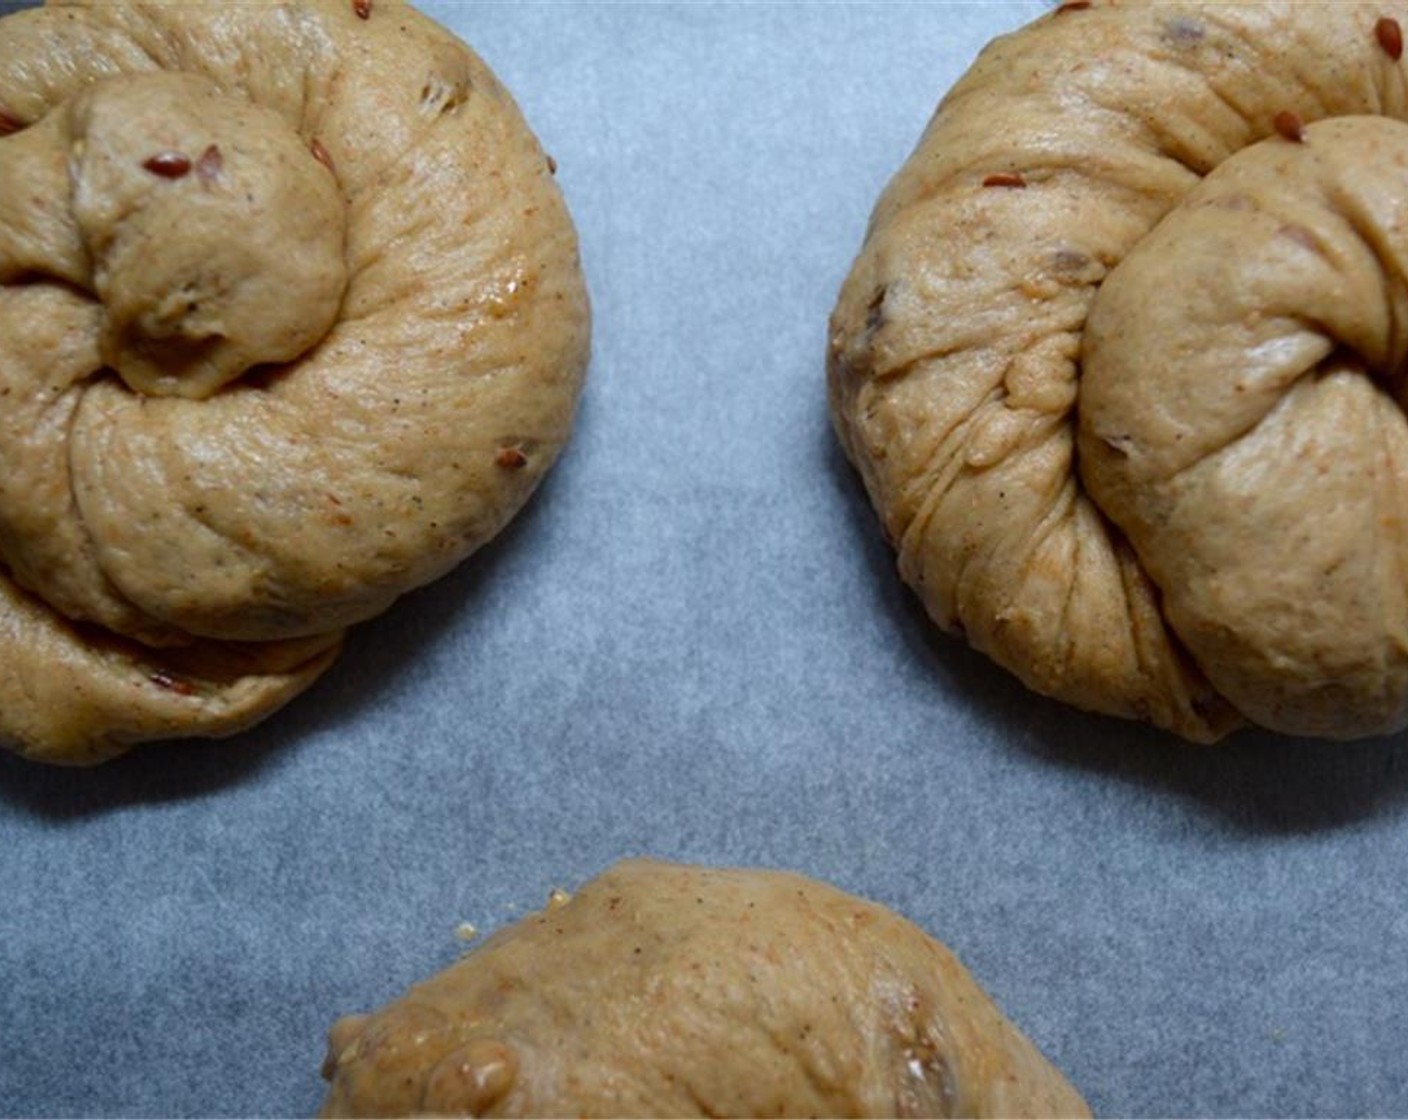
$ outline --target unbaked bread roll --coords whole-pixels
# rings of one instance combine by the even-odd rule
[[[85,3],[22,11],[0,21],[0,741],[35,759],[95,763],[139,740],[228,733],[254,722],[308,685],[335,657],[345,628],[379,613],[404,592],[439,576],[496,533],[525,501],[567,437],[588,354],[588,309],[573,230],[546,158],[506,91],[463,43],[410,8],[388,0],[228,3]]]
[[[828,383],[837,430],[899,552],[899,568],[938,625],[967,639],[1037,690],[1087,709],[1146,720],[1195,740],[1213,740],[1246,721],[1289,733],[1342,738],[1390,732],[1408,722],[1408,430],[1402,410],[1408,337],[1408,97],[1402,53],[1408,6],[1401,3],[1095,3],[1072,3],[991,44],[940,105],[917,149],[884,193],[832,319]]]
[[[332,1081],[323,1116],[1089,1116],[1082,1098],[998,1010],[949,951],[906,920],[879,906],[791,873],[697,868],[642,860],[619,864],[569,897],[556,891],[546,910],[498,933],[453,966],[373,1015],[341,1019],[330,1032],[325,1075]]]

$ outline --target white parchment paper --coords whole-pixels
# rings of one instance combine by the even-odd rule
[[[55,771],[0,757],[0,1110],[9,1115],[306,1115],[319,1105],[323,1032],[336,1016],[380,1004],[459,954],[458,923],[492,930],[629,854],[797,869],[897,908],[950,945],[1003,1007],[1106,1115],[1408,1114],[1408,770],[1402,741],[1323,746],[1249,734],[1211,751],[1048,703],[932,628],[893,574],[893,558],[828,428],[823,371],[827,316],[880,189],[908,154],[938,99],[988,39],[1039,14],[1043,5],[426,3],[422,7],[467,39],[513,91],[551,154],[580,231],[597,324],[590,381],[571,448],[520,521],[466,566],[357,632],[342,663],[283,715],[232,742],[152,748],[92,772]]]

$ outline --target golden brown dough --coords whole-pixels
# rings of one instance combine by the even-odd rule
[[[1408,431],[1402,409],[1408,334],[1408,202],[1401,186],[1408,166],[1402,3],[1107,3],[1071,4],[990,45],[940,105],[916,151],[884,193],[833,316],[828,379],[837,429],[899,551],[899,568],[938,625],[962,635],[1037,690],[1091,710],[1148,720],[1194,740],[1214,740],[1247,720],[1284,732],[1343,738],[1394,731],[1408,722]]]
[[[496,533],[525,501],[566,440],[588,355],[588,310],[573,231],[547,160],[505,90],[466,47],[443,29],[394,0],[171,3],[88,3],[19,12],[0,21],[0,738],[32,758],[76,764],[100,761],[140,740],[226,733],[251,724],[308,685],[335,657],[345,628],[383,611],[398,595],[439,576]]]
[[[912,924],[880,906],[790,873],[709,869],[637,860],[617,865],[570,897],[557,892],[544,911],[498,933],[455,965],[377,1013],[340,1020],[332,1029],[324,1072],[331,1082],[323,1116],[1089,1116],[1082,1098],[997,1009],[950,952]]]

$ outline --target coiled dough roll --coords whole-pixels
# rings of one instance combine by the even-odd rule
[[[912,157],[885,191],[833,316],[828,378],[835,425],[899,551],[899,567],[932,616],[1042,692],[1094,711],[1147,720],[1193,740],[1214,740],[1246,721],[1292,734],[1345,738],[1396,731],[1408,721],[1408,430],[1402,410],[1408,339],[1408,154],[1401,3],[1090,3],[1070,3],[990,46],[942,102]]]
[[[546,158],[506,91],[463,43],[407,6],[387,0],[335,0],[201,4],[89,3],[22,11],[0,22],[0,741],[39,760],[95,763],[142,739],[224,734],[248,725],[305,688],[335,657],[345,628],[381,612],[402,592],[436,578],[496,533],[521,506],[566,439],[588,356],[588,309],[573,230]]]
[[[323,1116],[1089,1116],[1082,1097],[1003,1015],[946,948],[889,910],[792,873],[726,870],[633,860],[615,866],[570,897],[556,892],[546,909],[498,933],[457,963],[372,1015],[343,1018],[331,1030],[325,1073],[331,1082]]]

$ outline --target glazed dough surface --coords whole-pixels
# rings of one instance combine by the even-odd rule
[[[0,20],[0,665],[0,740],[45,761],[95,762],[140,739],[230,732],[259,718],[306,686],[335,656],[344,628],[377,614],[404,592],[439,576],[497,532],[523,503],[566,439],[586,362],[590,329],[574,234],[546,157],[495,77],[450,33],[393,0],[303,0],[283,4],[92,3],[25,11]]]
[[[1213,740],[1246,721],[1289,733],[1345,738],[1394,731],[1408,722],[1408,440],[1402,405],[1408,333],[1408,210],[1402,3],[1096,3],[1061,9],[990,45],[939,107],[916,151],[885,192],[833,317],[828,380],[837,429],[899,551],[899,568],[938,624],[965,637],[1035,689],[1087,709],[1146,720],[1196,740]]]
[[[999,1011],[947,949],[891,911],[791,873],[695,868],[641,860],[621,863],[571,896],[556,894],[545,910],[495,935],[452,967],[373,1015],[344,1018],[330,1031],[324,1116],[486,1115],[501,1116],[1088,1116],[1083,1099]]]

